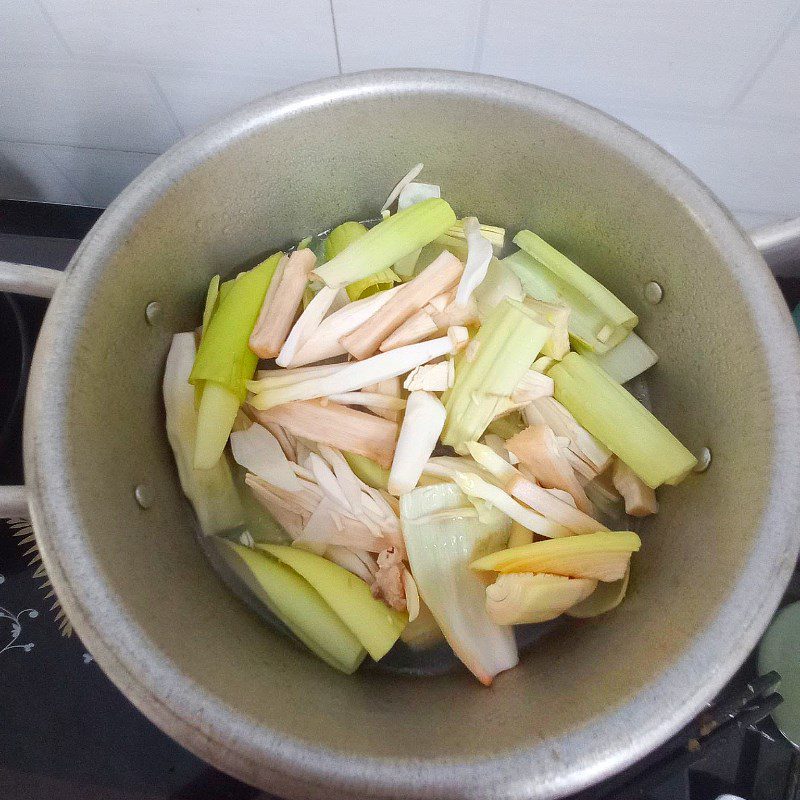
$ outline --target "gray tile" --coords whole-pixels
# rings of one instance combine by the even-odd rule
[[[333,0],[338,39],[343,71],[348,72],[385,67],[434,67],[459,70],[472,70],[480,15],[481,0],[403,0]]]
[[[69,54],[60,41],[41,10],[33,0],[3,0],[0,4],[0,62],[42,56],[62,58]]]
[[[797,125],[735,116],[713,118],[688,115],[651,115],[628,109],[615,111],[617,116],[644,133],[678,158],[716,193],[729,207],[789,217],[800,212],[800,129]]]
[[[772,58],[760,74],[740,103],[737,110],[754,116],[779,117],[800,121],[800,19],[791,28]]]
[[[90,205],[105,207],[141,172],[158,156],[150,154],[83,148],[48,146],[46,151],[49,158],[83,194]]]
[[[0,198],[73,204],[81,204],[86,202],[84,197],[47,156],[46,148],[38,145],[7,142],[0,142]]]
[[[238,108],[251,101],[295,83],[290,67],[281,77],[266,77],[249,74],[235,74],[194,70],[179,68],[153,68],[151,72],[161,88],[164,97],[173,110],[179,122],[187,133]]]
[[[796,4],[791,0],[726,0],[671,0],[649,4],[640,0],[605,0],[571,3],[560,0],[490,0],[481,71],[512,77],[553,88],[596,105],[612,103],[651,108],[726,109],[751,74],[762,55],[783,28]]]
[[[0,96],[4,105],[0,118],[0,139],[34,142],[68,144],[141,151],[160,152],[180,137],[180,133],[159,96],[151,79],[139,70],[105,67],[91,67],[66,64],[43,66],[21,65],[0,66]]]
[[[162,0],[138,0],[134,2],[97,2],[93,0],[41,0],[74,54],[82,57],[129,61],[153,65],[177,65],[256,72],[269,69],[275,75],[291,74],[302,81],[338,72],[329,0],[292,0],[288,2],[263,2],[259,0]]]

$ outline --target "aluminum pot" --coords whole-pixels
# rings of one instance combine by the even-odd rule
[[[54,296],[36,350],[24,421],[27,496],[43,561],[71,622],[106,673],[149,719],[194,753],[243,780],[290,798],[556,798],[590,785],[634,762],[679,729],[722,687],[754,646],[776,607],[798,553],[800,361],[796,336],[774,281],[756,249],[706,188],[653,143],[598,111],[550,91],[491,77],[429,71],[384,71],[318,82],[259,101],[169,150],[116,199],[83,242]],[[209,277],[254,263],[265,253],[347,219],[370,217],[398,176],[421,159],[427,180],[441,183],[455,210],[515,229],[529,226],[584,265],[640,315],[642,336],[657,348],[661,360],[648,376],[654,412],[692,449],[711,448],[711,469],[661,493],[662,512],[646,525],[631,591],[623,606],[603,618],[566,627],[543,641],[487,690],[464,672],[421,680],[369,669],[345,678],[265,626],[227,590],[199,551],[164,432],[159,382],[171,333],[195,326]],[[29,288],[46,294],[56,279],[31,272]],[[654,280],[664,289],[661,303],[646,302],[644,287]],[[6,505],[23,497],[6,490]]]

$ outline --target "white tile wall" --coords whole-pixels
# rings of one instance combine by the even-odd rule
[[[162,101],[151,78],[139,69],[102,65],[86,66],[61,63],[44,66],[27,63],[0,66],[0,97],[3,103],[0,118],[0,139],[111,148],[144,152],[161,152],[180,137],[180,132]]]
[[[405,67],[435,67],[466,71],[473,71],[479,32],[479,22],[482,0],[348,0],[332,0],[335,16],[342,70],[352,72],[374,68]]]
[[[293,0],[283,3],[260,0],[119,0],[0,0],[0,195],[105,205],[140,169],[182,135],[261,95],[312,78],[377,67],[426,66],[482,71],[535,82],[578,96],[643,130],[692,168],[751,227],[800,212],[800,0],[663,0],[655,4],[634,0],[586,0],[574,4],[556,0]]]

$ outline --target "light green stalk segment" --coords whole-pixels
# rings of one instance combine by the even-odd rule
[[[194,384],[198,381],[213,381],[226,387],[243,402],[246,396],[245,382],[252,378],[259,358],[249,350],[248,342],[273,275],[283,253],[279,252],[237,278],[233,283],[227,282],[220,287],[220,300],[201,342],[190,377],[190,382]]]
[[[314,588],[340,618],[375,661],[379,660],[388,652],[397,640],[408,621],[407,614],[390,608],[383,601],[373,597],[369,587],[362,579],[340,566],[317,554],[301,549],[283,545],[259,544],[257,548],[268,553],[291,568]]]
[[[604,291],[592,291],[591,298],[581,288],[585,285],[577,279],[573,283],[561,277],[560,273],[550,268],[550,263],[545,264],[523,249],[503,259],[503,263],[515,273],[520,280],[526,293],[537,299],[550,303],[565,304],[570,308],[568,326],[570,337],[576,345],[582,344],[586,348],[598,353],[604,353],[624,340],[637,322],[637,318],[629,309],[625,324],[618,324],[609,314],[612,310],[618,317],[625,316],[619,313],[619,306],[627,308],[600,284],[567,259],[566,260],[592,284],[586,286],[586,290],[593,289],[595,284]],[[606,305],[599,305],[595,299],[614,298]],[[520,241],[528,246],[532,244],[524,235]],[[540,242],[563,258],[560,254],[540,239]],[[527,230],[520,233],[536,236]]]
[[[517,301],[506,299],[495,307],[479,330],[474,340],[455,362],[455,384],[445,397],[447,417],[441,440],[462,453],[467,442],[478,440],[492,420],[499,406],[513,391],[551,334],[552,329],[538,321],[538,315]]]
[[[321,267],[316,268],[313,274],[332,287],[346,286],[390,267],[405,256],[424,246],[446,231],[456,220],[455,214],[447,202],[439,198],[432,198],[415,204],[389,217],[376,225]]]
[[[267,290],[282,255],[280,251],[252,269],[219,286],[217,307],[211,316],[202,338],[189,379],[195,387],[203,387],[199,405],[194,465],[196,469],[211,469],[222,454],[237,411],[247,394],[246,382],[252,378],[259,358],[249,350],[248,342]]]
[[[636,315],[620,300],[603,285],[573,262],[534,233],[528,230],[522,230],[514,237],[513,242],[564,281],[580,292],[614,324],[632,330],[638,322]]]
[[[576,344],[575,349],[592,363],[602,368],[616,381],[621,384],[626,383],[653,366],[659,360],[657,355],[636,333],[632,332],[620,344],[603,354],[596,354],[581,344]]]
[[[367,234],[368,230],[362,223],[350,221],[342,224],[332,230],[325,241],[325,250],[326,262],[332,260],[354,242]],[[356,281],[346,287],[346,291],[350,300],[353,301],[373,295],[380,291],[391,288],[394,284],[400,282],[400,278],[391,269],[387,268],[369,276]]]
[[[329,665],[346,674],[353,673],[364,659],[366,652],[355,636],[309,583],[292,569],[266,554],[223,539],[214,539],[217,549],[228,564],[245,582],[258,599],[289,628],[298,639]]]
[[[359,454],[343,451],[342,454],[350,467],[357,477],[362,481],[373,488],[387,490],[388,488],[389,470],[385,469],[373,460]]]
[[[233,425],[240,403],[239,397],[225,386],[214,381],[205,381],[198,410],[197,427],[194,456],[194,468],[200,470],[212,469],[221,458]]]
[[[611,450],[651,488],[656,488],[663,483],[675,484],[680,482],[696,464],[696,458],[657,419],[626,390],[599,367],[592,364],[579,354],[572,352],[546,372],[555,381],[554,397],[571,412],[578,422]]]

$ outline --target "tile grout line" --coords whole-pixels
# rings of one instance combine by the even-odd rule
[[[36,5],[46,22],[69,57],[73,59],[76,57],[72,49],[54,21],[52,17],[40,0],[35,0]]]
[[[336,23],[334,5],[333,0],[329,0],[329,4],[334,37],[335,49],[337,64],[339,75],[343,75],[342,63],[338,33],[337,25]]]
[[[472,71],[478,74],[481,70],[486,29],[488,22],[489,0],[481,0],[476,27],[476,33],[472,64]]]
[[[180,122],[172,106],[169,102],[154,74],[151,71],[149,67],[142,67],[142,70],[147,77],[157,95],[165,107],[170,118],[175,126],[181,138],[185,136],[186,132]]]
[[[104,152],[159,156],[165,152],[164,150],[153,151],[149,150],[135,150],[103,146],[87,145],[83,145],[66,142],[61,142],[38,140],[0,138],[0,143],[5,144],[13,144],[69,148],[81,150],[92,150]]]
[[[733,98],[727,111],[735,111],[742,102],[772,61],[775,56],[786,40],[800,21],[800,6],[790,17],[779,34],[766,49],[764,54],[749,79],[745,81],[738,91],[734,93]]]
[[[40,153],[44,158],[58,174],[60,174],[67,184],[73,188],[84,205],[93,205],[90,199],[79,186],[75,183],[67,172],[45,152]]]

